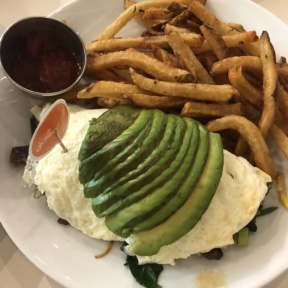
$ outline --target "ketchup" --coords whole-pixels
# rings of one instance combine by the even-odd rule
[[[66,44],[47,34],[40,32],[35,32],[28,35],[24,38],[22,43],[17,50],[17,54],[13,69],[14,76],[14,80],[24,87],[30,90],[47,93],[61,90],[70,86],[76,79],[80,72],[80,68],[75,54]]]

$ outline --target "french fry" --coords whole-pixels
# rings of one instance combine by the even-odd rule
[[[262,62],[263,72],[263,108],[260,120],[258,125],[261,132],[264,137],[266,137],[270,129],[274,122],[275,113],[276,109],[276,105],[275,100],[278,77],[275,65],[275,52],[273,47],[270,41],[268,33],[264,31],[261,36],[260,41],[260,57]]]
[[[247,80],[243,74],[242,67],[243,66],[236,65],[229,69],[228,74],[229,79],[232,85],[235,89],[237,89],[240,94],[241,95],[239,96],[244,98],[255,107],[259,109],[262,109],[263,105],[263,98],[262,91],[260,91]]]
[[[143,37],[129,37],[125,38],[117,38],[100,40],[96,40],[85,45],[86,51],[88,53],[106,51],[104,52],[110,51],[114,51],[123,50],[129,48],[147,48],[147,44],[145,42],[145,38]]]
[[[170,11],[166,8],[162,7],[151,7],[147,9],[146,9],[143,14],[142,19],[145,20],[149,19],[150,20],[157,20],[157,21],[170,19],[173,17],[174,13]]]
[[[200,29],[206,40],[209,44],[218,59],[221,60],[229,57],[229,51],[227,46],[225,42],[220,33],[215,30],[210,26],[206,25],[202,25],[201,24]]]
[[[233,95],[238,94],[238,91],[234,89],[231,85],[214,85],[198,83],[188,83],[166,82],[148,78],[136,73],[134,69],[130,68],[130,73],[133,80],[135,84],[141,88],[152,92],[161,95],[176,97],[182,97],[191,99],[195,100],[212,101],[218,102],[219,101],[227,101],[231,99]]]
[[[246,44],[252,43],[257,40],[257,35],[255,31],[247,31],[235,34],[221,36],[228,48],[241,47]],[[208,41],[206,40],[205,40],[200,48],[192,48],[194,53],[196,54],[200,54],[212,51],[212,49]]]
[[[228,115],[218,119],[208,122],[206,126],[210,131],[215,132],[223,130],[228,129],[236,130],[245,140],[249,145],[254,157],[255,163],[259,168],[268,174],[274,179],[276,175],[275,169],[271,159],[267,145],[260,131],[257,126],[243,116],[232,115]]]
[[[146,108],[181,108],[189,100],[184,98],[173,97],[165,96],[158,96],[143,94],[130,93],[124,95],[124,98],[129,99],[134,105]]]
[[[174,67],[183,69],[184,66],[185,68],[185,63],[181,63],[181,61],[178,57],[164,49],[155,45],[153,45],[152,49],[154,57],[167,65]]]
[[[233,27],[226,23],[224,23],[217,19],[216,16],[211,13],[204,5],[199,2],[195,1],[194,1],[189,5],[188,9],[198,18],[204,23],[208,24],[221,34],[224,35],[232,34],[233,33],[237,33]]]
[[[189,82],[193,79],[190,73],[184,70],[176,68],[166,65],[160,61],[145,54],[137,51],[133,49],[128,49],[124,51],[111,52],[100,56],[92,57],[87,58],[87,65],[86,69],[88,73],[96,73],[99,71],[120,66],[137,68],[158,79],[169,81]]]
[[[200,82],[210,84],[215,84],[214,80],[201,63],[189,47],[184,41],[181,37],[179,33],[175,32],[171,32],[168,36],[168,42],[175,54],[180,56],[183,60],[188,70],[194,77],[196,79]]]
[[[288,138],[284,131],[279,127],[275,124],[273,124],[270,131],[270,134],[272,138],[283,153],[286,157],[287,159],[288,157]]]
[[[124,94],[129,93],[145,93],[145,90],[140,89],[140,88],[135,85],[132,84],[118,83],[111,81],[96,81],[98,82],[94,82],[84,89],[83,89],[77,93],[77,98],[81,99],[86,98],[84,99],[97,97],[116,98],[122,98]]]
[[[224,73],[227,73],[230,68],[237,66],[242,66],[243,71],[244,70],[261,71],[262,69],[262,63],[260,58],[255,56],[234,56],[236,57],[232,57],[221,60],[213,64],[212,69],[211,67],[210,73],[213,75]]]
[[[287,125],[288,121],[288,93],[283,87],[281,84],[278,84],[277,93],[278,104],[278,108],[281,113],[283,118]]]
[[[220,117],[228,115],[242,115],[241,103],[227,104],[218,104],[195,102],[187,102],[184,106],[181,113],[181,116],[190,117]]]
[[[109,39],[114,37],[131,19],[143,11],[151,7],[162,7],[171,3],[171,0],[156,0],[158,1],[153,0],[144,1],[129,7],[121,13],[119,17],[108,26],[103,32],[98,35],[97,40],[104,39]],[[189,5],[194,0],[174,0],[175,2],[186,5]]]

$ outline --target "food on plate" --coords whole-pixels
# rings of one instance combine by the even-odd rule
[[[176,169],[176,158],[174,161],[174,170],[167,171],[175,177],[170,176],[171,181],[163,180],[160,175],[164,175],[166,170],[160,174],[161,169],[153,162],[162,163],[173,161],[169,158],[159,157],[159,159],[152,157],[147,157],[141,168],[144,174],[137,174],[146,176],[150,180],[146,180],[145,185],[140,189],[135,191],[134,194],[140,191],[144,188],[152,194],[151,185],[158,177],[162,184],[158,188],[163,186],[171,190],[169,186],[173,181],[172,179],[181,179],[180,185],[184,187],[190,183],[195,181],[187,176],[188,171],[182,175],[183,169],[189,171],[187,167],[183,168],[184,163],[190,162],[191,155],[180,153],[174,155],[173,151],[181,149],[187,140],[180,141],[179,139],[184,139],[183,133],[188,130],[191,136],[192,131],[197,134],[198,129],[207,134],[217,138],[216,134],[209,132],[201,125],[188,118],[184,118],[171,114],[165,114],[159,110],[155,109],[144,109],[132,107],[118,106],[110,110],[100,109],[88,110],[75,105],[69,105],[70,115],[70,122],[66,134],[63,140],[69,152],[63,153],[62,148],[57,146],[47,155],[37,163],[35,176],[32,177],[26,174],[26,181],[30,177],[30,181],[34,181],[40,191],[46,194],[48,205],[59,217],[68,221],[70,225],[81,231],[85,234],[91,237],[105,240],[122,241],[126,240],[129,244],[125,247],[125,251],[130,254],[136,254],[139,248],[139,254],[147,254],[146,248],[149,254],[151,254],[151,247],[145,244],[147,240],[149,245],[149,237],[154,240],[158,239],[162,247],[159,252],[153,255],[142,255],[137,256],[140,264],[149,262],[174,265],[176,259],[189,257],[192,254],[207,252],[216,247],[225,247],[234,243],[233,235],[250,222],[254,217],[259,207],[267,192],[267,183],[271,181],[271,177],[257,168],[249,164],[247,160],[235,156],[226,150],[222,151],[218,145],[212,145],[216,150],[213,154],[212,159],[217,160],[214,164],[222,173],[217,175],[207,171],[202,162],[202,172],[198,172],[198,176],[201,180],[196,186],[196,190],[198,184],[203,182],[214,183],[214,189],[205,192],[210,198],[207,200],[209,205],[212,194],[213,198],[207,210],[207,202],[205,208],[199,208],[203,210],[195,211],[192,209],[182,208],[177,210],[174,206],[179,205],[179,199],[172,198],[163,206],[163,202],[159,202],[157,207],[157,213],[150,216],[151,223],[149,223],[149,217],[141,218],[137,218],[142,220],[137,225],[129,226],[119,226],[117,220],[113,215],[120,213],[120,218],[125,220],[126,214],[121,215],[121,211],[126,211],[130,207],[135,207],[134,202],[129,207],[129,202],[124,210],[120,210],[115,214],[109,214],[113,216],[102,217],[101,212],[104,216],[107,207],[112,207],[115,200],[120,195],[114,195],[110,193],[111,198],[105,199],[105,194],[99,194],[103,199],[104,202],[95,203],[98,209],[94,209],[93,204],[94,198],[90,199],[84,197],[85,193],[85,189],[78,179],[84,175],[85,183],[89,183],[86,178],[87,172],[81,175],[81,165],[85,160],[81,162],[77,159],[79,154],[80,159],[89,159],[90,154],[95,157],[95,150],[102,152],[98,153],[99,159],[106,153],[110,154],[110,160],[106,162],[101,161],[95,165],[101,170],[94,170],[90,177],[96,173],[103,182],[99,182],[99,184],[106,182],[108,190],[112,191],[113,184],[106,180],[110,180],[116,176],[109,172],[105,180],[106,172],[114,171],[121,174],[120,166],[115,164],[123,157],[131,154],[131,156],[126,158],[127,160],[122,163],[126,164],[129,159],[134,157],[136,162],[133,150],[144,153],[148,153],[156,157],[158,153],[165,153],[166,157],[170,156],[187,158],[187,161],[182,163],[182,161],[178,163],[179,168]],[[180,229],[180,233],[185,234],[183,237],[175,236],[173,227],[178,225],[172,225],[176,220],[180,227],[181,219],[185,220],[185,214],[190,215],[190,211],[192,219],[198,219],[193,223],[189,223],[190,227],[195,225],[193,229],[183,230]],[[129,181],[125,182],[124,180],[132,179],[133,173],[136,175],[137,169],[133,169],[130,173],[124,174],[115,183],[122,183],[122,187],[120,184],[114,185],[114,193],[122,190],[117,188],[123,188],[121,193],[127,193],[124,187],[129,187]],[[170,222],[169,229],[173,230],[171,243],[161,244],[162,239],[157,238],[162,235],[165,240],[167,227]],[[166,126],[181,125],[185,127],[184,122],[190,123],[191,128],[182,129],[164,129],[163,126],[166,120]],[[108,229],[105,222],[109,222],[118,227],[126,227],[125,233],[119,233],[117,229],[112,231]],[[204,142],[200,142],[201,144],[197,153],[194,152],[197,159],[206,154],[206,158],[208,153],[205,149]],[[189,198],[186,191],[186,198],[190,199],[188,202],[183,200],[188,206],[189,202],[203,204],[203,200],[202,196],[194,202],[193,198]],[[168,217],[164,210],[170,206],[174,212],[176,216],[163,220]],[[160,145],[151,151],[147,145],[139,145],[137,151],[137,145],[141,141],[147,143],[150,141],[150,145]],[[161,142],[160,139],[167,139],[172,137],[179,140],[171,142],[171,149],[166,149],[170,144],[166,140]],[[155,121],[153,130],[153,117],[154,113],[159,115],[156,119],[162,118],[162,126],[158,120],[156,125]],[[157,230],[157,225],[152,228],[155,223],[159,223],[159,218],[161,223],[159,227],[162,234],[154,233],[154,230]],[[114,126],[109,121],[109,115],[114,115],[111,119],[118,119]],[[120,149],[116,155],[112,153],[116,151],[117,145],[120,147],[127,147],[124,151]],[[94,196],[96,192],[91,189],[87,191],[89,197]],[[146,118],[151,123],[145,126],[141,121]],[[123,137],[130,138],[131,143],[127,146],[127,142],[123,140]],[[94,133],[88,133],[95,130],[97,126],[97,138],[94,138]],[[107,126],[101,126],[106,124],[109,125],[111,133],[106,133]],[[221,154],[224,160],[223,169],[220,169],[221,165]],[[126,167],[123,164],[122,171],[126,172],[130,165]],[[196,162],[195,167],[196,170],[201,167],[199,162]],[[28,161],[26,169],[27,174],[31,166]],[[94,210],[98,211],[101,217],[96,217]],[[182,190],[177,190],[174,196],[182,193]],[[161,135],[162,138],[158,139],[159,135],[159,130],[162,130]],[[101,203],[105,203],[103,211],[101,209]],[[109,149],[105,150],[109,146],[113,148],[112,152]],[[189,147],[189,149],[196,150],[197,144],[196,147]],[[178,212],[183,218],[177,218]],[[131,230],[127,235],[127,227]],[[137,230],[142,228],[145,230],[138,232]],[[150,114],[150,120],[145,114]],[[220,179],[218,189],[216,184]],[[145,134],[150,129],[149,135]],[[104,151],[100,148],[103,144]],[[131,142],[133,138],[138,140]],[[194,142],[198,142],[193,138],[191,138]],[[141,177],[139,181],[141,187]],[[152,205],[155,201],[150,201]],[[199,216],[195,217],[194,213]],[[139,119],[137,123],[135,119]],[[93,160],[97,161],[97,157]],[[82,168],[86,168],[84,164]],[[104,184],[101,189],[103,191]],[[152,247],[154,252],[155,247]],[[120,141],[122,138],[123,142]]]
[[[234,243],[235,234],[239,234],[239,244],[246,247],[248,227],[258,213],[272,180],[277,179],[281,185],[281,200],[286,206],[285,189],[271,158],[267,140],[270,136],[286,156],[288,136],[285,121],[287,114],[282,107],[277,107],[278,98],[286,106],[287,90],[287,64],[283,58],[276,64],[274,49],[266,30],[259,38],[255,31],[248,31],[240,24],[222,22],[205,7],[206,1],[178,0],[173,2],[164,0],[136,3],[127,0],[125,11],[93,41],[86,45],[88,58],[86,74],[92,82],[84,86],[62,96],[70,101],[88,99],[99,106],[111,108],[88,110],[75,105],[69,105],[71,117],[68,129],[63,141],[69,150],[66,154],[58,146],[36,164],[28,161],[24,177],[27,182],[33,182],[47,198],[48,205],[60,218],[90,237],[110,241],[125,241],[127,245],[123,248],[126,253],[137,257],[139,264],[154,263],[175,265],[175,260],[209,252],[216,248],[223,248]],[[116,34],[135,17],[147,27],[140,37],[117,37]]]

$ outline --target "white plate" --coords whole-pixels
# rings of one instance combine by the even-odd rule
[[[22,167],[15,168],[8,163],[11,146],[28,144],[30,138],[29,109],[36,101],[15,89],[4,76],[0,73],[0,186],[0,220],[10,236],[22,252],[37,266],[52,278],[66,287],[116,287],[120,288],[135,287],[140,287],[132,277],[125,265],[125,255],[119,249],[119,245],[114,245],[112,252],[106,258],[95,260],[94,255],[103,251],[105,244],[101,241],[90,239],[74,229],[57,224],[57,218],[47,207],[44,198],[35,201],[30,192],[21,186]],[[288,268],[288,237],[286,232],[288,223],[288,213],[281,208],[274,213],[259,220],[258,225],[259,231],[251,237],[251,242],[249,248],[230,247],[226,250],[224,258],[220,261],[211,261],[195,256],[188,260],[178,261],[176,267],[166,267],[160,278],[160,282],[165,288],[174,287],[196,287],[195,278],[204,268],[219,269],[226,274],[227,283],[229,288],[258,288],[267,283]],[[256,29],[259,35],[263,29],[268,31],[275,46],[278,56],[282,55],[288,57],[286,50],[288,46],[288,27],[272,15],[248,0],[231,1],[227,0],[209,0],[209,7],[222,20],[243,23],[246,29]],[[66,20],[69,25],[79,32],[85,42],[92,40],[122,11],[123,1],[105,0],[85,0],[74,2],[58,10],[51,16],[61,20]],[[288,180],[288,163],[279,152],[274,150],[274,158],[279,168],[284,171]],[[133,24],[123,30],[122,34],[137,35],[139,27]],[[269,203],[278,204],[277,196],[271,192]]]

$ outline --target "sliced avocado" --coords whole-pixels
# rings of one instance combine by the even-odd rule
[[[185,202],[189,198],[201,175],[206,163],[208,155],[209,149],[209,133],[205,127],[201,125],[198,125],[200,133],[198,149],[195,158],[192,163],[190,171],[186,178],[174,197],[170,199],[168,203],[164,205],[151,216],[145,219],[141,222],[133,226],[131,230],[131,233],[148,230],[162,223],[177,211]]]
[[[95,173],[101,168],[106,161],[108,161],[118,155],[125,147],[133,142],[137,136],[144,128],[147,124],[150,119],[154,114],[154,110],[146,109],[142,109],[138,116],[135,120],[130,126],[114,139],[108,143],[103,147],[89,157],[81,161],[79,167],[79,173],[78,177],[81,184],[83,184],[89,181],[94,178]],[[96,126],[95,128],[96,132],[97,130]],[[105,132],[109,134],[109,131]]]
[[[131,153],[127,159],[118,165],[114,166],[109,172],[103,175],[99,178],[93,177],[93,189],[100,191],[97,195],[98,195],[108,186],[116,181],[125,175],[130,171],[136,169],[141,162],[149,156],[152,152],[159,144],[163,137],[164,133],[166,129],[167,119],[167,115],[161,111],[157,109],[151,110],[154,114],[150,131],[146,138],[144,140],[141,146],[140,142],[138,148],[134,150],[134,153]]]
[[[149,156],[155,147],[157,147],[163,136],[167,121],[167,115],[159,110],[154,109],[152,110],[146,110],[148,111],[152,111],[153,115],[152,124],[149,133],[141,145],[139,144],[138,148],[134,150],[134,151],[125,161],[114,167],[107,173],[103,175],[99,178],[93,177],[93,179],[86,184],[89,185],[89,190],[93,190],[94,195],[98,195],[108,186],[112,183],[126,174],[131,170],[135,169],[145,158]],[[105,157],[106,161],[109,161],[118,155],[113,155],[115,156],[109,158]],[[117,138],[119,138],[127,131],[131,129],[128,129],[124,132]],[[100,152],[104,149],[102,149],[98,152]],[[108,153],[112,153],[108,151]],[[114,141],[110,142],[113,143]]]
[[[92,180],[89,181],[85,183],[84,188],[84,194],[86,198],[93,198],[97,196],[99,192],[95,187],[97,184],[97,179],[95,182],[94,178],[95,179],[101,178],[105,173],[108,173],[115,167],[126,160],[129,156],[135,152],[135,150],[142,146],[143,142],[149,134],[150,130],[151,130],[152,122],[153,117],[151,117],[148,122],[144,128],[138,135],[132,143],[125,148],[117,155],[113,158],[108,161],[105,162],[103,166],[99,168],[99,169],[95,174]]]
[[[192,162],[197,151],[199,139],[199,132],[198,127],[194,121],[187,121],[189,120],[184,118],[181,120],[186,122],[187,127],[185,135],[183,139],[183,143],[175,159],[167,169],[153,181],[138,191],[130,195],[122,201],[128,201],[129,197],[131,205],[121,210],[114,214],[110,215],[105,218],[105,223],[109,230],[122,237],[126,237],[130,234],[134,225],[140,222],[148,216],[148,217],[168,202],[176,194],[177,190],[181,185],[189,171]],[[153,193],[150,193],[144,198],[137,202],[137,195],[148,188]],[[160,185],[159,186],[159,182],[164,184]],[[162,182],[164,178],[165,183]]]
[[[92,200],[92,206],[98,217],[103,217],[115,212],[131,204],[127,201],[123,200],[128,196],[131,195],[147,184],[147,182],[151,182],[163,172],[171,163],[175,158],[181,146],[182,139],[184,135],[186,126],[179,116],[172,115],[168,115],[167,124],[163,138],[159,144],[146,159],[145,157],[142,163],[135,169],[130,171],[126,175],[110,185],[107,190],[102,193],[96,198]],[[146,194],[142,193],[143,198]],[[143,146],[143,149],[148,148]],[[150,191],[146,189],[147,193]]]
[[[97,119],[93,118],[90,122],[90,124],[86,134],[79,151],[78,158],[81,161],[87,158],[119,135],[133,123],[140,113],[141,109],[131,105],[120,105],[108,110],[99,117]]]
[[[154,228],[131,235],[132,252],[140,256],[150,256],[158,253],[158,252],[162,246],[172,244],[191,230],[198,222],[207,209],[216,191],[222,174],[223,164],[223,150],[220,135],[213,133],[209,133],[209,153],[205,167],[197,184],[190,196],[184,204],[170,217],[164,222]]]

